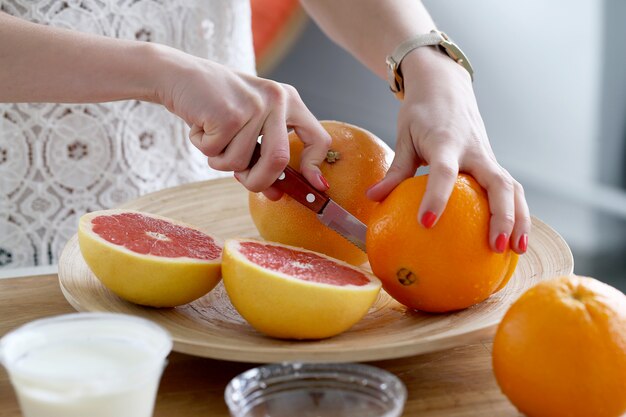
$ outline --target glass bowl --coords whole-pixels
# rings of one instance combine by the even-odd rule
[[[402,413],[407,394],[406,387],[395,375],[375,367],[361,364],[343,363],[303,363],[295,362],[266,365],[248,370],[232,379],[225,390],[225,399],[232,417],[398,417]]]

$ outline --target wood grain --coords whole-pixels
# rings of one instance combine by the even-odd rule
[[[59,277],[63,293],[70,304],[80,311],[112,311],[142,316],[161,324],[170,331],[174,338],[176,351],[217,359],[248,362],[270,362],[287,360],[320,361],[369,361],[405,357],[474,343],[492,335],[497,324],[511,303],[525,290],[539,281],[572,272],[573,264],[571,252],[562,238],[548,226],[534,218],[529,250],[521,259],[512,280],[504,289],[478,305],[456,313],[435,315],[410,311],[382,292],[366,317],[345,333],[330,339],[310,342],[287,341],[268,338],[255,331],[243,320],[229,302],[222,285],[218,285],[211,293],[187,305],[172,309],[152,309],[131,304],[117,297],[100,284],[84,262],[75,237],[66,246],[59,263]],[[257,237],[257,232],[248,213],[247,194],[243,187],[231,179],[220,179],[173,188],[148,195],[129,203],[125,207],[175,218],[222,237]]]
[[[407,386],[408,395],[404,417],[468,417],[483,416],[516,417],[520,415],[499,390],[491,369],[490,340],[484,340],[479,343],[417,356],[371,363],[396,374]],[[177,353],[172,353],[160,384],[154,417],[186,417],[190,416],[227,417],[228,413],[223,397],[225,387],[231,378],[256,365],[237,362],[219,361]],[[44,276],[0,280],[0,337],[19,326],[33,320],[54,315],[74,312],[61,293],[56,275]],[[4,368],[0,366],[0,417],[17,417],[21,416],[16,398]]]

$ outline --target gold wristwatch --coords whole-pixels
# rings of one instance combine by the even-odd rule
[[[405,41],[398,45],[391,55],[386,58],[389,85],[391,90],[399,99],[403,99],[404,95],[404,82],[400,67],[403,58],[410,52],[418,47],[427,46],[432,46],[439,47],[451,58],[466,69],[473,81],[473,69],[468,59],[461,49],[443,32],[437,30],[433,30],[429,33],[416,36]]]

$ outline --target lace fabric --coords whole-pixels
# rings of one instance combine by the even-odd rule
[[[136,101],[122,101],[102,104],[0,104],[0,269],[38,265],[55,264],[65,243],[77,230],[78,219],[84,212],[113,207],[143,194],[178,184],[229,175],[209,169],[204,156],[188,142],[186,124],[159,105]],[[34,22],[114,37],[162,43],[198,56],[209,58],[237,70],[254,73],[254,58],[248,0],[0,0],[0,10]]]

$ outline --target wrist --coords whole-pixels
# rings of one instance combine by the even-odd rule
[[[94,58],[86,60],[93,69],[94,78],[90,79],[89,89],[93,89],[93,96],[90,96],[90,101],[135,100],[155,102],[155,90],[158,85],[158,54],[156,45],[144,42],[108,39],[101,38],[98,43],[89,47],[83,54],[95,54]],[[94,90],[93,84],[97,86]]]
[[[169,74],[175,71],[176,60],[172,57],[177,51],[174,49],[160,44],[145,42],[141,42],[137,49],[137,54],[140,70],[140,78],[137,85],[140,85],[141,90],[137,99],[166,105],[166,98],[168,95],[164,92],[169,90],[168,86]]]
[[[400,66],[400,70],[403,75],[405,89],[408,91],[414,88],[423,88],[421,84],[425,78],[444,78],[450,76],[459,77],[471,85],[472,79],[468,71],[451,59],[441,48],[434,46],[426,46],[428,47],[417,48],[407,54],[404,58]]]
[[[169,110],[176,113],[176,97],[180,98],[180,89],[184,87],[190,81],[198,77],[198,74],[203,72],[203,66],[207,61],[193,56],[174,48],[165,45],[157,44],[150,44],[149,53],[149,66],[150,70],[148,78],[149,94],[146,100],[160,104],[164,106]]]
[[[451,68],[450,61],[465,69],[471,81],[473,77],[473,69],[469,61],[461,49],[443,32],[435,30],[428,33],[414,36],[400,43],[386,59],[388,70],[388,79],[391,90],[399,99],[403,99],[405,86],[404,73],[409,73],[411,69],[426,70]],[[446,59],[442,59],[442,54],[437,52],[441,52]]]

